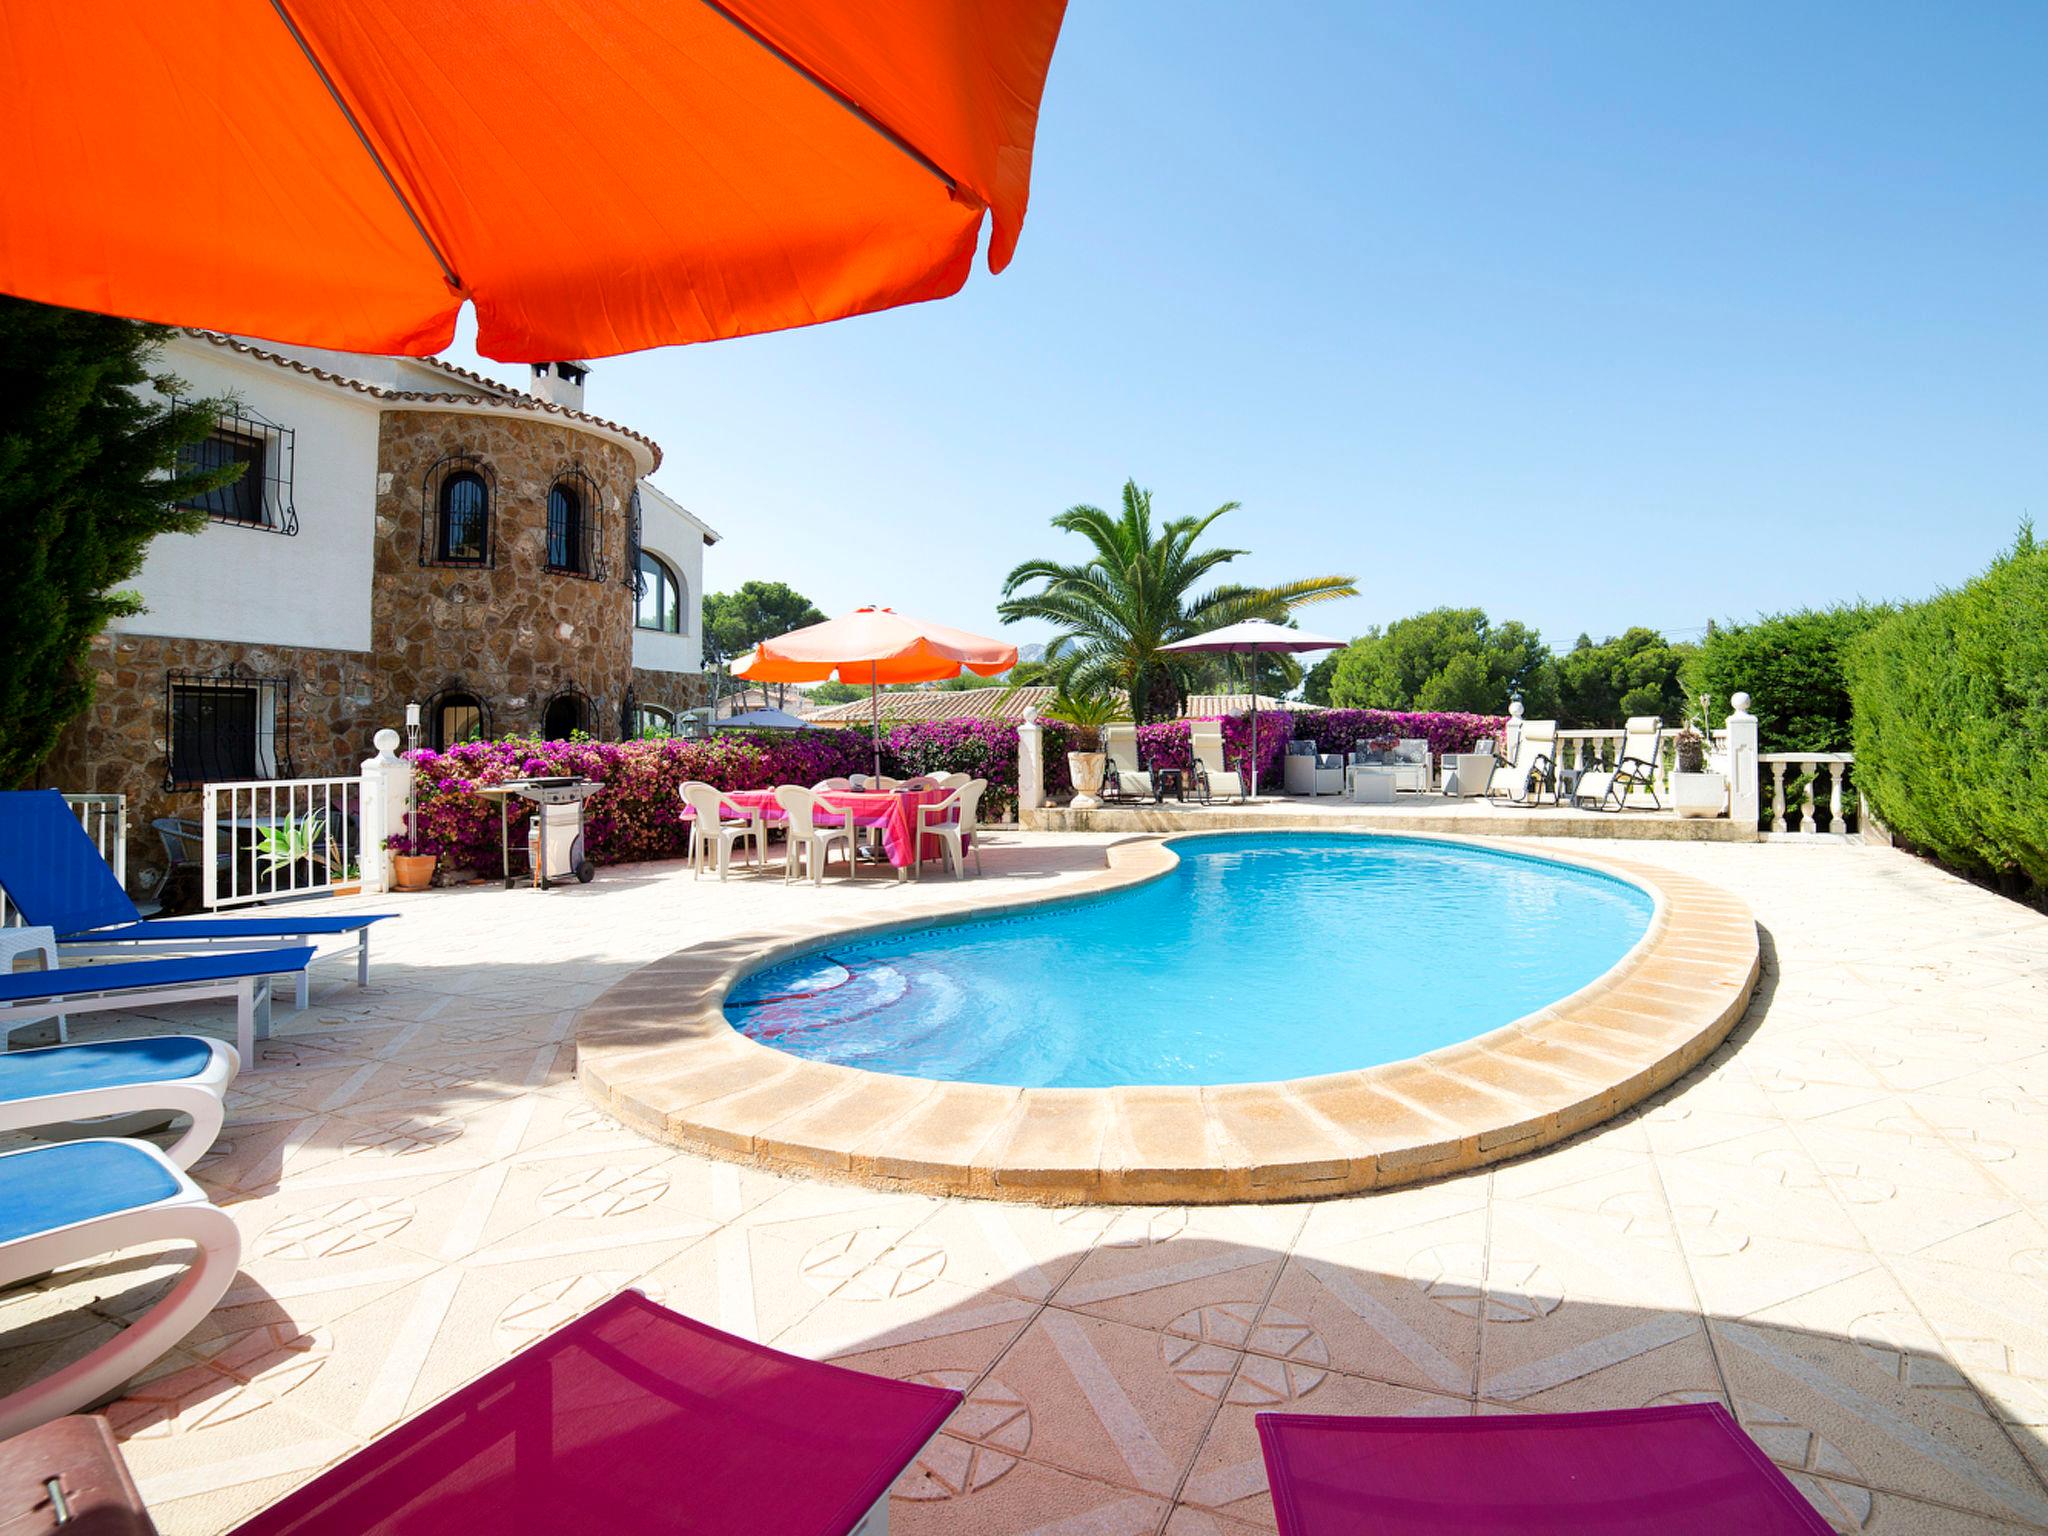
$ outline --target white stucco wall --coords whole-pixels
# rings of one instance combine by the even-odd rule
[[[701,672],[701,606],[704,589],[704,555],[708,528],[648,480],[641,481],[642,547],[661,558],[683,583],[682,633],[671,634],[636,628],[633,637],[633,666],[647,670]]]
[[[137,582],[146,611],[111,626],[117,631],[248,643],[367,651],[370,647],[379,410],[376,401],[182,335],[165,348],[164,363],[194,396],[233,395],[294,434],[293,502],[299,523],[296,536],[211,522],[196,536],[161,536],[150,547]]]

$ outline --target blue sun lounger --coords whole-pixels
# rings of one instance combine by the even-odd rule
[[[125,1248],[181,1240],[197,1249],[190,1268],[142,1316],[73,1362],[0,1400],[0,1437],[10,1436],[101,1400],[154,1362],[204,1318],[225,1292],[237,1272],[241,1245],[236,1226],[172,1160],[146,1142],[92,1138],[0,1154],[0,1288]]]
[[[187,1168],[212,1145],[224,1120],[224,1092],[239,1070],[239,1053],[222,1042],[191,1035],[166,1035],[79,1043],[0,1053],[0,1131],[42,1130],[44,1139],[72,1140],[80,1132],[50,1134],[51,1129],[93,1119],[92,1134],[103,1137],[161,1124],[167,1115],[187,1114],[192,1125],[165,1153],[177,1167]],[[109,1116],[135,1116],[133,1124],[116,1129],[104,1120]]]
[[[157,957],[119,963],[0,974],[0,1037],[21,1024],[48,1017],[109,1010],[121,1010],[214,997],[232,997],[236,1003],[236,1046],[240,1061],[252,1058],[255,1039],[270,1032],[270,978],[278,974],[303,975],[315,952],[309,946],[209,954]]]
[[[0,885],[25,924],[51,927],[61,945],[80,955],[131,955],[144,945],[166,952],[264,949],[283,941],[353,936],[359,986],[369,981],[369,926],[397,914],[356,914],[334,917],[308,917],[282,912],[244,917],[144,920],[60,793],[54,790],[0,791]],[[309,1000],[307,971],[298,967],[296,1005],[303,1010]]]

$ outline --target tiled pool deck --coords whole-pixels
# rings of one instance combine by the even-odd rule
[[[619,1286],[635,1282],[683,1311],[798,1351],[960,1385],[971,1400],[893,1502],[899,1532],[1243,1534],[1272,1527],[1252,1427],[1256,1411],[1465,1413],[1626,1405],[1720,1396],[1844,1531],[1956,1533],[2048,1529],[2048,1524],[2048,920],[1874,847],[1638,843],[1603,851],[1724,886],[1752,906],[1765,934],[1764,979],[1742,1025],[1700,1070],[1618,1121],[1531,1157],[1427,1185],[1306,1204],[1051,1209],[796,1180],[659,1146],[605,1119],[573,1080],[573,1018],[617,979],[690,941],[830,916],[894,915],[1079,881],[1101,867],[1103,837],[1009,834],[989,848],[987,881],[783,888],[779,879],[694,882],[675,866],[608,871],[595,886],[542,896],[482,889],[397,899],[366,994],[332,972],[237,1085],[225,1140],[196,1173],[242,1227],[245,1271],[223,1307],[145,1383],[108,1410],[161,1526],[171,1536],[212,1534]],[[0,1374],[14,1380],[132,1316],[166,1272],[140,1255],[0,1297]]]

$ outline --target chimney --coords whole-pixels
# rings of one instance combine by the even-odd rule
[[[584,407],[584,385],[589,369],[585,364],[574,360],[531,364],[532,378],[531,393],[538,398],[580,412]]]

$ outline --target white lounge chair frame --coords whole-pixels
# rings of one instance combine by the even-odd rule
[[[191,1267],[147,1313],[81,1358],[0,1401],[0,1439],[99,1402],[158,1359],[212,1310],[236,1275],[242,1244],[233,1219],[214,1206],[183,1170],[148,1142],[117,1142],[161,1162],[176,1184],[175,1192],[163,1198],[0,1243],[0,1289],[119,1249],[170,1241],[191,1242],[199,1250]],[[45,1149],[29,1148],[0,1155],[0,1165],[10,1158],[35,1155]]]
[[[1614,768],[1585,770],[1578,778],[1573,802],[1582,806],[1589,798],[1595,800],[1594,809],[1620,812],[1627,807],[1630,790],[1640,788],[1648,791],[1650,809],[1662,810],[1655,783],[1661,770],[1664,723],[1660,717],[1633,717],[1625,722],[1623,739]]]
[[[1243,801],[1246,797],[1243,777],[1238,771],[1227,769],[1221,725],[1212,721],[1190,723],[1190,744],[1197,788],[1205,801],[1220,795]]]
[[[190,1036],[209,1048],[209,1061],[199,1072],[185,1078],[105,1085],[59,1093],[0,1099],[0,1132],[64,1127],[79,1121],[118,1115],[135,1117],[133,1131],[159,1125],[175,1114],[189,1115],[192,1125],[164,1152],[180,1169],[189,1167],[212,1146],[224,1122],[224,1093],[239,1071],[241,1058],[230,1045],[206,1037]],[[84,1134],[104,1138],[116,1128],[101,1123],[76,1134],[44,1134],[41,1140],[73,1140]],[[75,1047],[60,1045],[41,1049],[64,1050]]]
[[[1106,783],[1114,783],[1114,789],[1105,789],[1106,797],[1118,799],[1157,799],[1150,772],[1141,768],[1136,727],[1111,725],[1103,728],[1102,740],[1109,773]]]
[[[1554,796],[1557,720],[1523,721],[1512,762],[1493,771],[1487,797],[1489,804],[1498,804],[1497,796],[1505,794],[1509,803],[1522,806],[1542,804],[1543,785],[1550,785]]]
[[[94,985],[94,978],[118,979],[125,966],[118,965],[67,967],[60,973],[68,980],[77,977],[77,988],[48,999],[0,1000],[0,1038],[26,1024],[53,1017],[101,1011],[142,1009],[157,1004],[190,1002],[212,998],[233,998],[236,1006],[235,1048],[241,1060],[253,1059],[256,1039],[269,1037],[271,1025],[271,976],[257,976],[168,983],[160,987],[142,988]]]
[[[913,856],[913,878],[920,878],[923,861],[923,836],[937,836],[942,842],[942,859],[949,863],[956,880],[964,876],[965,851],[971,850],[975,859],[977,876],[983,873],[978,842],[971,845],[966,841],[975,831],[979,803],[987,788],[986,780],[974,779],[938,803],[920,804],[917,808],[917,840]],[[935,822],[928,818],[946,818]]]

